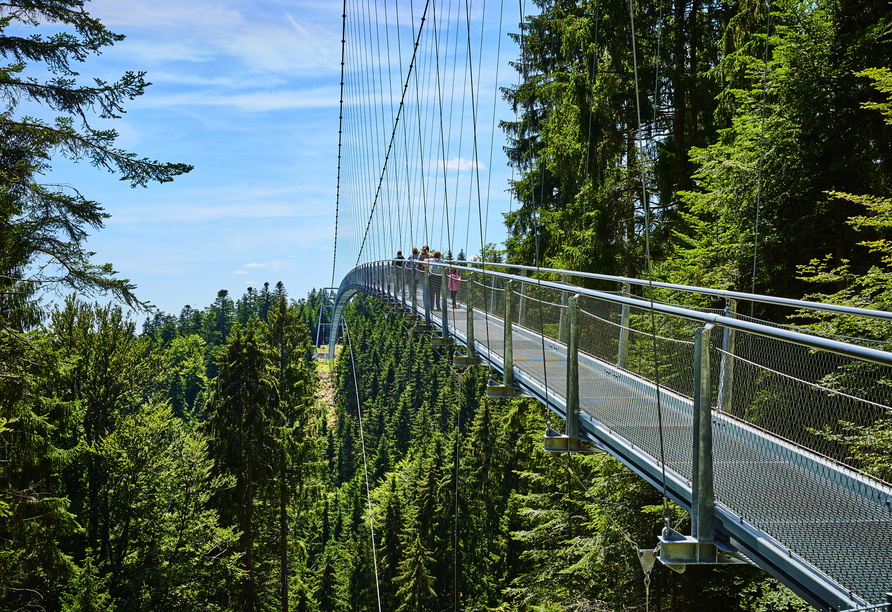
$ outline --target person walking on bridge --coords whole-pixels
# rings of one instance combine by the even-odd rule
[[[407,268],[412,269],[415,267],[415,261],[419,259],[419,249],[413,246],[411,255],[407,259],[405,264]]]
[[[435,304],[434,309],[440,310],[440,297],[442,281],[441,279],[442,271],[442,266],[431,266],[431,290],[433,294]],[[432,264],[439,263],[443,263],[441,256],[441,252],[435,250],[428,262]]]
[[[460,286],[461,278],[455,268],[450,268],[449,273],[448,290],[449,288],[453,309],[457,308],[456,300],[456,296]]]

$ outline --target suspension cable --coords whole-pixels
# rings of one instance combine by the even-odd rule
[[[664,521],[668,511],[668,500],[666,480],[665,453],[661,399],[661,390],[654,305],[654,291],[650,247],[650,232],[651,218],[649,201],[645,179],[644,156],[642,142],[642,128],[637,61],[637,51],[635,33],[633,0],[629,0],[635,91],[635,98],[638,123],[637,138],[639,155],[641,160],[639,164],[642,189],[642,201],[645,212],[645,260],[649,289],[654,375],[660,448],[660,460],[662,476],[663,502],[663,511]],[[659,65],[659,56],[656,61]]]
[[[541,211],[544,201],[547,163],[547,119],[543,122],[541,131],[542,143],[542,152],[540,164],[542,169],[540,181],[541,185],[540,194],[540,204],[536,211],[536,218],[535,263],[538,289],[541,298],[541,273],[540,269]],[[539,299],[538,304],[541,346],[543,364],[545,399],[545,413],[546,429],[551,430],[550,410],[548,406],[548,371],[546,355],[544,319],[544,308],[543,301]],[[551,66],[552,83],[554,80],[554,29],[552,28],[549,42]],[[533,193],[533,203],[535,206],[534,190]],[[547,82],[547,76],[542,82]]]
[[[346,33],[346,0],[343,0],[342,15],[342,41],[340,91],[339,112],[338,155],[335,221],[332,272],[332,278],[330,286],[333,287],[335,280],[337,247],[338,225],[340,190],[342,145],[344,94],[345,49]]]
[[[586,220],[588,193],[589,190],[588,185],[590,161],[592,133],[592,122],[594,113],[595,83],[595,78],[599,53],[598,54],[599,15],[600,0],[596,1],[595,24],[595,30],[593,46],[592,69],[590,84],[592,95],[592,104],[589,110],[589,115],[584,182],[583,185],[583,200],[582,231],[580,239],[580,248],[577,268],[582,272],[582,264],[585,241]]]
[[[760,142],[759,161],[758,165],[756,215],[755,222],[753,263],[752,284],[751,293],[755,293],[757,259],[758,247],[758,238],[760,211],[761,186],[762,180],[762,168],[764,144],[765,118],[765,113],[767,90],[768,59],[770,36],[770,24],[771,0],[768,0],[767,9],[766,41],[765,46],[765,55],[762,86],[763,92],[761,119]],[[751,302],[751,311],[750,315],[752,318],[754,311],[754,302]]]
[[[418,44],[424,24],[428,8],[430,4],[430,0],[426,0],[425,6],[421,19],[411,61],[408,70],[407,80],[402,93],[400,104],[389,143],[387,149],[381,174],[366,228],[357,258],[356,265],[360,265],[359,264],[377,204],[384,176],[397,131],[397,124],[400,118],[404,104],[405,96],[409,86],[409,81],[415,62]]]
[[[373,517],[368,474],[367,459],[363,425],[361,401],[359,395],[358,379],[356,373],[355,361],[353,349],[346,318],[344,318],[343,323],[346,337],[350,349],[352,370],[359,418],[362,451],[369,516],[370,529],[371,535],[373,560],[378,608],[379,612],[382,611],[380,590],[376,554],[376,546],[374,536]]]

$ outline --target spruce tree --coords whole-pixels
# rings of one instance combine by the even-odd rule
[[[242,610],[258,610],[258,577],[255,562],[256,545],[254,532],[256,503],[261,487],[274,476],[270,468],[280,457],[279,429],[285,424],[278,403],[278,385],[274,354],[267,343],[261,340],[253,322],[244,328],[236,324],[229,342],[225,347],[218,362],[220,372],[213,384],[207,407],[210,417],[207,425],[209,454],[215,460],[215,474],[230,475],[236,479],[234,489],[218,492],[216,503],[225,524],[236,526],[241,532],[239,547],[243,555],[242,564],[245,576],[241,583],[238,600]]]

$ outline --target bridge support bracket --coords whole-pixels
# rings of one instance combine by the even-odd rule
[[[490,398],[508,398],[531,397],[529,394],[518,388],[513,386],[502,385],[494,381],[490,381],[486,388],[486,396]]]
[[[697,565],[751,564],[731,545],[721,542],[702,542],[691,536],[685,536],[667,527],[665,527],[659,540],[658,553],[657,557],[661,563],[670,569],[678,573],[683,573],[688,565]]]
[[[438,347],[447,346],[451,346],[455,345],[455,341],[452,337],[433,336],[430,340],[432,346]]]
[[[544,437],[544,450],[547,452],[559,453],[566,452],[573,452],[586,454],[603,453],[604,451],[596,444],[587,440],[583,440],[578,437],[572,437],[567,435],[563,435],[549,428],[546,431]]]
[[[481,364],[481,360],[475,356],[471,355],[454,355],[453,360],[453,365],[462,367],[467,366],[472,366]]]

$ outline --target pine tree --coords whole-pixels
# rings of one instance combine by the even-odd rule
[[[213,384],[207,407],[210,417],[207,424],[209,454],[215,460],[215,474],[231,475],[236,479],[233,490],[218,493],[216,503],[225,524],[237,526],[241,533],[239,547],[244,556],[242,561],[245,577],[240,585],[239,604],[246,611],[258,609],[258,578],[255,563],[255,507],[260,490],[274,475],[270,469],[280,458],[280,429],[284,424],[284,415],[279,411],[277,373],[275,367],[275,355],[267,343],[261,340],[253,322],[246,327],[236,326],[218,361],[220,372]]]
[[[100,576],[93,557],[92,551],[88,549],[83,567],[79,570],[72,586],[72,593],[62,598],[62,612],[114,612],[115,606],[107,591],[106,580]]]
[[[404,558],[399,567],[399,573],[396,579],[396,584],[398,585],[397,598],[399,605],[396,612],[425,612],[433,609],[436,596],[432,586],[433,581],[428,569],[432,561],[431,557],[422,544],[420,536],[416,534],[412,545],[406,550]]]

